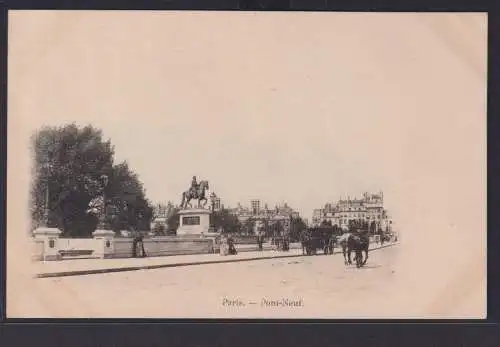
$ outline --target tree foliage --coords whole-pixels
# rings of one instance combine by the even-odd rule
[[[357,232],[358,230],[367,231],[368,231],[368,222],[364,221],[366,220],[358,219],[352,219],[354,220],[349,220],[349,225],[348,227],[350,232]]]
[[[300,239],[300,237],[301,233],[307,229],[307,226],[303,219],[299,217],[296,217],[291,219],[290,230],[290,238],[295,241]]]
[[[59,227],[65,236],[90,236],[97,226],[97,219],[87,212],[90,202],[102,194],[107,198],[105,202],[109,215],[108,226],[114,229],[129,228],[148,228],[152,212],[146,199],[144,189],[137,175],[129,168],[127,163],[114,164],[114,149],[110,141],[103,141],[102,131],[90,125],[82,127],[72,124],[59,127],[43,127],[32,136],[32,147],[34,156],[33,179],[31,190],[31,207],[32,227],[35,228],[45,222],[51,227]],[[44,213],[48,206],[48,221],[44,220]],[[103,180],[103,174],[107,177],[107,186]]]
[[[149,230],[150,222],[152,218],[152,209],[145,196],[145,191],[141,182],[137,174],[130,169],[127,162],[123,162],[113,167],[112,172],[106,195],[110,204],[115,207],[116,215],[118,221],[115,227],[120,230],[125,229]]]
[[[221,208],[223,209],[216,211],[215,210],[212,216],[212,223],[215,227],[217,231],[222,228],[222,230],[227,233],[238,233],[241,228],[241,224],[236,215],[230,213],[228,209]]]
[[[331,227],[332,225],[332,221],[330,220],[325,220],[327,219],[323,220],[321,224],[320,225],[320,226]]]
[[[167,228],[169,232],[172,231],[176,231],[178,228],[180,224],[180,218],[179,213],[180,209],[179,207],[175,207],[171,209],[171,212],[167,219]]]
[[[243,223],[242,230],[248,235],[253,235],[254,233],[255,225],[256,223],[254,219],[253,218],[249,218]]]

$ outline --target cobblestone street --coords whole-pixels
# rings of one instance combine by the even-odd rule
[[[358,269],[354,266],[345,267],[341,254],[253,261],[137,271],[69,277],[38,279],[46,284],[57,284],[61,300],[68,304],[59,306],[55,316],[87,317],[152,317],[156,318],[185,317],[225,317],[324,318],[376,317],[384,314],[384,303],[391,294],[391,281],[395,275],[393,266],[399,247],[395,246],[371,252],[366,268]]]

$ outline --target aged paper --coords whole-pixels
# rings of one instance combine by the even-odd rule
[[[486,318],[486,89],[487,15],[483,14],[312,13],[73,11],[10,11],[9,16],[7,267],[7,317],[114,317],[397,318]],[[342,255],[291,258],[67,277],[35,279],[41,265],[31,262],[28,202],[31,174],[30,134],[42,126],[72,123],[96,125],[115,146],[116,160],[127,160],[143,181],[151,199],[177,200],[192,174],[208,177],[219,193],[231,206],[257,197],[274,203],[285,200],[306,216],[329,201],[366,191],[381,190],[402,238],[398,246],[372,252],[366,270],[344,266]],[[285,307],[262,306],[262,301],[285,298],[300,301],[300,305]],[[256,301],[260,305],[227,305],[239,301]]]

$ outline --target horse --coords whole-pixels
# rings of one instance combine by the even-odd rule
[[[202,180],[199,184],[196,192],[193,193],[192,189],[186,191],[182,193],[182,199],[181,206],[182,208],[186,208],[188,204],[191,206],[190,201],[193,199],[198,199],[198,208],[202,207],[206,207],[205,206],[208,201],[208,200],[205,195],[205,190],[209,189],[209,185],[208,181],[204,180]],[[201,205],[201,201],[205,201],[203,205]]]
[[[345,265],[352,265],[351,256],[351,252],[354,251],[355,255],[356,266],[361,267],[365,265],[368,259],[369,241],[368,235],[363,234],[345,233],[339,237],[338,242],[341,247],[343,252],[344,260]],[[363,261],[363,252],[365,252],[365,258]]]
[[[358,268],[364,266],[366,263],[368,259],[369,245],[369,236],[366,234],[356,234],[358,235],[353,235],[351,238],[352,248],[355,252],[355,257],[356,265]],[[363,261],[363,251],[365,254],[365,258]]]
[[[322,242],[323,250],[325,255],[332,255],[333,253],[334,246],[335,242],[335,237],[332,235],[324,234],[322,238]]]
[[[348,233],[343,233],[337,240],[338,243],[342,249],[344,260],[345,265],[349,265],[352,264],[351,258],[351,254],[352,248],[349,247],[349,239],[351,238],[352,234]]]

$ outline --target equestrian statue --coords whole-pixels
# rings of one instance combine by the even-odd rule
[[[197,176],[193,176],[190,188],[186,191],[182,193],[182,197],[181,208],[186,208],[191,205],[190,201],[193,199],[198,199],[198,208],[204,208],[208,200],[206,196],[206,192],[209,188],[209,184],[207,180],[203,180],[198,183],[196,177]],[[202,200],[205,202],[201,205]]]

